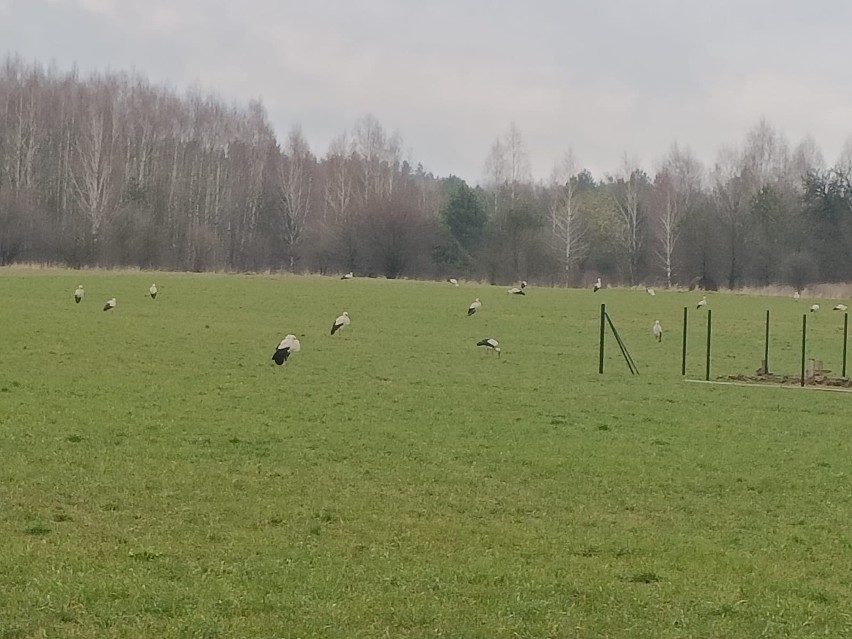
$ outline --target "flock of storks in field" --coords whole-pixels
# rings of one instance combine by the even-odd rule
[[[301,347],[300,341],[292,334],[288,334],[279,343],[272,357],[276,365],[284,365],[291,355],[300,351]],[[331,335],[335,335],[351,323],[349,313],[345,311],[335,319],[330,331]],[[501,349],[497,340],[489,337],[478,341],[477,346],[485,347],[488,352],[496,353],[499,358]],[[527,281],[521,281],[518,286],[513,286],[507,290],[507,294],[514,295],[526,295]],[[658,343],[662,341],[663,329],[658,319],[655,321],[651,332]],[[471,316],[481,309],[482,301],[478,297],[468,306],[467,315]],[[81,283],[74,292],[75,302],[79,304],[83,299],[85,292]],[[108,311],[117,307],[116,297],[112,297],[104,304],[103,311]],[[147,291],[150,297],[156,300],[158,293],[158,288],[153,282]],[[602,288],[601,278],[597,278],[592,287],[594,294]],[[700,309],[707,307],[707,298],[705,294],[695,308]],[[843,304],[837,304],[832,310],[846,312],[848,307]],[[354,273],[350,271],[341,277],[342,281],[354,279]],[[448,278],[446,282],[458,288],[460,282],[455,278]],[[819,304],[811,304],[809,312],[817,312],[820,308]],[[793,293],[793,299],[798,302],[800,298],[800,294],[798,290]],[[648,295],[655,296],[655,289],[648,287],[646,291]]]
[[[84,299],[85,292],[82,284],[80,283],[74,293],[74,298],[76,303],[78,304]],[[116,298],[112,296],[105,304],[102,311],[108,311],[113,309],[117,306]],[[152,299],[156,299],[158,292],[157,285],[153,282],[147,291]]]

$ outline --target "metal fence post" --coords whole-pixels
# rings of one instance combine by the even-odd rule
[[[766,311],[765,339],[764,360],[764,373],[768,375],[769,373],[769,346],[770,324],[770,311],[768,308]]]
[[[706,354],[706,364],[705,381],[709,381],[710,377],[711,348],[712,319],[712,310],[708,310],[707,321],[707,331]]]
[[[601,304],[600,313],[600,326],[599,349],[599,374],[603,374],[604,370],[604,355],[605,333],[605,316],[606,318],[605,304]]]
[[[807,314],[803,314],[802,331],[802,341],[801,364],[801,372],[800,385],[804,388],[805,382],[806,352],[807,319]]]
[[[685,306],[683,309],[683,327],[682,350],[682,360],[681,373],[684,377],[686,374],[686,366],[687,344],[688,315],[688,307]]]

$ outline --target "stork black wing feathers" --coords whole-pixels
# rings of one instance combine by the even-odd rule
[[[272,358],[277,365],[283,365],[287,360],[289,356],[290,352],[290,347],[285,348],[277,349]]]

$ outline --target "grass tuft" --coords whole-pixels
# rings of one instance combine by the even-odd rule
[[[27,527],[24,532],[28,535],[35,536],[43,536],[48,534],[51,532],[51,528],[45,524],[40,523],[36,523]]]
[[[660,577],[656,573],[648,571],[642,571],[631,576],[627,579],[631,583],[638,583],[645,584],[656,583],[660,581]]]
[[[130,551],[129,556],[136,561],[147,562],[155,561],[161,559],[163,556],[163,554],[158,552],[146,550],[140,551]]]

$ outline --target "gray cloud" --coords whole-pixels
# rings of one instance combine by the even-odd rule
[[[388,129],[398,129],[416,159],[438,174],[455,173],[476,181],[491,143],[514,120],[527,139],[535,174],[544,178],[559,155],[572,146],[581,162],[597,174],[616,169],[623,152],[638,156],[649,169],[674,141],[688,145],[703,159],[711,162],[720,146],[735,144],[763,116],[795,141],[810,133],[831,161],[852,129],[852,46],[846,32],[852,17],[852,6],[840,0],[807,3],[721,0],[713,3],[661,0],[584,3],[535,0],[522,4],[481,0],[417,2],[406,0],[319,1],[313,3],[265,0],[0,0],[0,42],[27,58],[68,66],[75,60],[82,69],[135,69],[173,87],[199,86],[234,101],[262,97],[280,134],[299,122],[319,155],[331,139],[366,113],[373,113]]]

